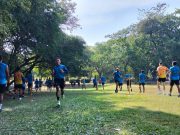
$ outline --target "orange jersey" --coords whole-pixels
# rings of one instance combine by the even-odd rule
[[[23,74],[19,71],[17,72],[15,72],[14,77],[14,83],[17,84],[22,84],[22,80]]]
[[[160,78],[166,78],[166,76],[168,69],[166,66],[158,66],[157,71],[159,79]]]

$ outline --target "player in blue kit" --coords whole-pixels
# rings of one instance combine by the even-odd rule
[[[54,84],[56,88],[56,96],[58,103],[57,103],[59,107],[60,105],[60,97],[59,88],[61,91],[61,98],[65,97],[64,96],[65,79],[65,75],[68,74],[68,70],[65,65],[61,64],[61,60],[62,59],[58,58],[56,60],[56,65],[53,69],[54,83]]]
[[[145,93],[145,86],[146,74],[145,76],[144,71],[143,69],[139,75],[139,86],[140,94],[141,92]],[[143,88],[143,92],[141,89],[141,84]]]
[[[115,93],[118,93],[118,86],[120,85],[122,74],[119,69],[120,68],[116,68],[116,72],[115,70],[113,74],[115,83],[116,84]]]
[[[101,81],[103,89],[104,91],[104,86],[106,82],[106,78],[103,76],[101,76]]]
[[[171,96],[172,92],[173,85],[175,84],[177,86],[178,92],[179,93],[178,97],[180,97],[180,90],[179,86],[180,74],[180,69],[178,65],[177,67],[177,62],[175,61],[172,62],[172,67],[170,67],[170,81],[171,79],[170,84],[170,91],[169,96]]]
[[[6,88],[9,83],[9,70],[8,65],[2,62],[3,57],[0,55],[0,113],[2,110],[3,97],[5,90],[6,92]]]

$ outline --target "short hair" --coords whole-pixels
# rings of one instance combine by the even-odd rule
[[[20,67],[18,65],[16,68],[16,71],[19,71],[20,69]]]
[[[175,61],[172,62],[173,65],[177,65],[177,62]]]
[[[144,70],[141,70],[142,73],[144,73]]]
[[[162,62],[159,62],[160,65],[162,65]]]
[[[60,57],[56,57],[56,61],[58,59],[62,60],[61,59]]]

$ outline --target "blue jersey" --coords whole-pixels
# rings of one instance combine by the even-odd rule
[[[132,75],[130,74],[126,74],[125,77],[127,79],[131,79],[132,77]]]
[[[119,80],[120,79],[122,74],[121,73],[120,71],[115,71],[113,75],[114,75],[114,80]]]
[[[27,82],[30,84],[34,83],[33,82],[33,77],[32,73],[29,73],[27,76]]]
[[[35,85],[39,85],[39,81],[37,80],[35,80]]]
[[[172,80],[179,80],[180,78],[180,68],[177,66],[173,66],[171,67],[170,68],[171,73],[170,78]]]
[[[64,79],[65,75],[68,73],[68,69],[63,65],[61,64],[59,65],[58,65],[53,68],[54,72],[54,78],[60,79]],[[61,70],[65,71],[62,73]]]
[[[104,83],[106,82],[106,79],[103,75],[101,78],[101,82]]]
[[[123,84],[123,78],[121,76],[118,80],[119,83]]]
[[[139,76],[139,83],[145,83],[146,77],[147,76],[143,73],[140,73]]]
[[[97,84],[97,81],[94,77],[93,82],[93,84]]]
[[[6,84],[7,82],[7,78],[6,73],[7,65],[1,62],[0,63],[0,84]]]

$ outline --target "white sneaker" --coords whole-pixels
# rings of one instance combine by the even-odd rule
[[[22,99],[20,96],[19,100],[21,101]]]
[[[60,101],[58,101],[57,105],[60,106]]]

